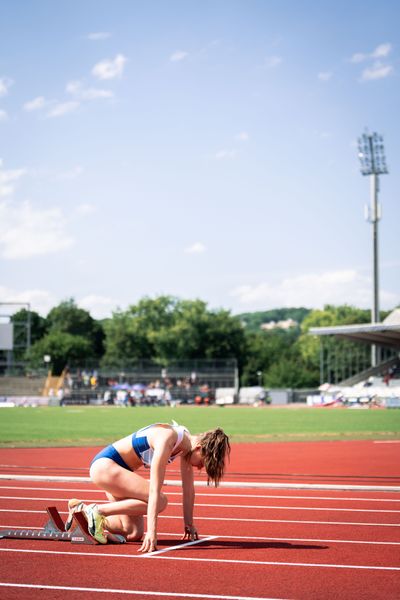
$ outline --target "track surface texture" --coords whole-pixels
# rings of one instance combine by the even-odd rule
[[[196,487],[195,521],[201,537],[197,544],[182,543],[181,487],[171,484],[164,488],[169,498],[168,508],[159,518],[159,552],[144,556],[137,553],[139,543],[86,546],[63,541],[0,539],[0,599],[53,600],[143,598],[148,600],[183,598],[227,600],[270,599],[400,599],[400,491],[400,442],[338,441],[256,444],[238,444],[233,446],[230,465],[225,480],[230,485],[218,488]],[[46,520],[45,507],[55,505],[65,521],[68,498],[77,497],[89,502],[105,500],[104,494],[83,478],[88,477],[88,464],[98,448],[0,449],[0,528],[41,529]],[[169,483],[179,479],[179,465],[169,465],[167,476]],[[204,473],[195,475],[198,483],[204,483]]]

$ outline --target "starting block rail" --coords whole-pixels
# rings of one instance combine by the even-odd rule
[[[65,531],[65,525],[56,507],[46,507],[48,519],[42,530],[26,529],[0,529],[0,538],[17,539],[51,540],[60,541],[69,541],[77,544],[96,545],[99,543],[89,532],[86,518],[83,512],[76,512],[73,517],[73,523],[70,531]],[[123,536],[106,532],[108,543],[125,543],[126,541]]]

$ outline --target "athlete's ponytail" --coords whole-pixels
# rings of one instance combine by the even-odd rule
[[[224,474],[227,459],[229,458],[231,448],[230,447],[229,438],[220,427],[216,429],[206,432],[199,437],[199,443],[201,450],[201,455],[203,459],[205,469],[208,477],[207,483],[209,486],[211,482],[217,487]]]

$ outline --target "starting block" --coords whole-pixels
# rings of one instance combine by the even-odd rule
[[[77,512],[74,514],[72,526],[70,531],[65,531],[65,525],[56,507],[46,507],[48,519],[42,530],[24,529],[0,529],[0,538],[25,539],[45,540],[68,541],[78,544],[95,545],[99,543],[90,533],[88,529],[88,524],[83,512]],[[106,532],[108,543],[126,543],[125,538],[121,535],[114,534]]]

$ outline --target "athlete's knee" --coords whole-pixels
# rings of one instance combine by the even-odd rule
[[[104,484],[108,481],[108,475],[104,468],[96,462],[91,465],[89,473],[92,482],[97,486],[102,488]]]
[[[90,468],[89,474],[91,480],[94,484],[99,485],[101,477],[101,473],[93,464]]]

